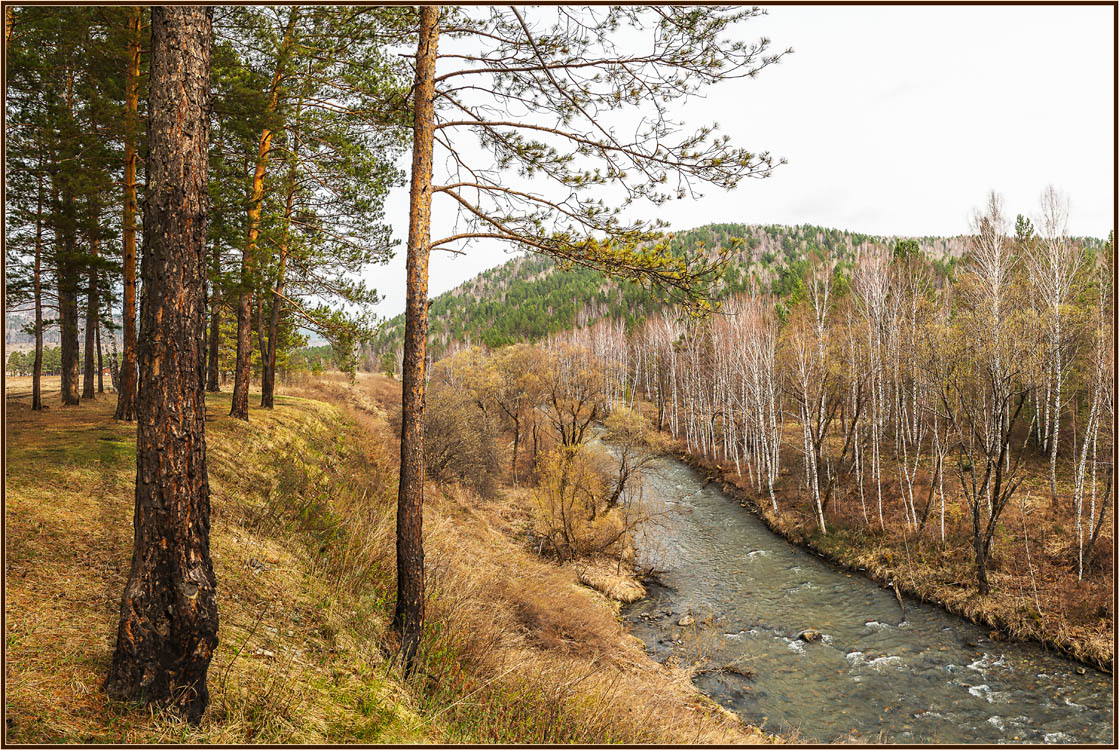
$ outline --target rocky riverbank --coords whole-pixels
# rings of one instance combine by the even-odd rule
[[[742,478],[712,461],[689,452],[678,442],[674,447],[674,455],[720,486],[724,493],[738,501],[740,506],[759,517],[767,527],[793,544],[812,553],[845,570],[860,573],[881,585],[923,602],[934,604],[969,621],[991,628],[994,640],[1009,638],[1036,642],[1089,666],[1110,674],[1113,669],[1113,643],[1110,628],[1072,622],[1060,612],[1048,613],[1043,619],[1033,609],[1023,606],[1023,597],[996,584],[999,578],[996,573],[994,591],[986,597],[980,596],[972,583],[973,573],[966,565],[966,560],[953,560],[946,566],[943,559],[915,556],[884,538],[850,533],[845,529],[834,529],[827,535],[820,533],[810,517],[792,512],[776,513],[758,497]]]

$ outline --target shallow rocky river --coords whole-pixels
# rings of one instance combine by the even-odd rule
[[[849,575],[784,541],[756,518],[682,462],[665,458],[645,478],[644,495],[668,506],[660,527],[638,553],[658,568],[664,586],[650,585],[647,598],[625,609],[625,617],[656,659],[732,668],[700,674],[695,680],[700,689],[744,719],[776,732],[798,731],[801,741],[942,742],[1112,743],[1112,677],[1045,651],[1035,644],[991,641],[986,630],[932,606],[905,599],[905,621],[894,593],[858,575]],[[805,628],[819,631],[820,639],[809,643],[797,637]],[[753,677],[736,674],[735,669],[748,670]]]

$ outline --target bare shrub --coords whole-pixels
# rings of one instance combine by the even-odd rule
[[[618,550],[610,550],[626,533],[625,515],[609,503],[609,489],[612,484],[610,458],[602,449],[582,444],[559,446],[543,457],[538,470],[538,484],[533,494],[537,509],[539,530],[556,556],[564,560]]]
[[[459,389],[433,383],[427,395],[424,450],[427,471],[434,479],[456,481],[470,487],[485,496],[492,496],[500,473],[500,455],[493,420]]]
[[[628,496],[636,496],[641,488],[643,476],[654,469],[656,460],[668,450],[668,439],[663,433],[653,430],[647,418],[638,411],[624,406],[617,406],[605,420],[605,438],[613,448],[617,459],[617,465],[608,500],[610,507],[626,500]]]

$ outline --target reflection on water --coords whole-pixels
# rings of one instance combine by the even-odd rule
[[[777,537],[756,518],[681,462],[666,458],[646,478],[644,493],[676,510],[663,518],[662,539],[639,552],[660,571],[664,586],[650,585],[648,598],[626,608],[626,618],[656,659],[705,664],[714,669],[696,676],[697,686],[746,720],[776,731],[798,730],[803,741],[972,742],[1112,743],[1112,678],[1091,669],[1079,676],[1076,664],[1032,644],[993,642],[985,630],[932,606],[906,600],[905,622],[893,592],[859,576],[842,572]],[[821,635],[810,643],[798,636],[808,628]],[[695,618],[695,626],[680,627],[677,622],[687,614]],[[749,679],[735,672],[744,669],[754,673]]]

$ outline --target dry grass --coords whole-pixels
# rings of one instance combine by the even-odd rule
[[[625,574],[619,571],[616,561],[610,560],[594,560],[580,567],[578,574],[580,583],[588,586],[602,593],[611,599],[624,604],[632,603],[643,599],[646,594],[645,588],[630,575]]]
[[[684,671],[653,663],[619,620],[616,604],[579,584],[577,568],[550,563],[533,553],[531,500],[527,491],[509,488],[489,499],[461,486],[428,484],[425,502],[425,543],[429,597],[425,640],[420,652],[421,668],[409,685],[423,713],[437,714],[446,724],[446,741],[515,742],[758,742],[770,739],[726,713],[699,693]],[[386,436],[383,415],[399,398],[399,384],[381,376],[359,376],[354,395],[343,384],[324,382],[311,385],[319,395],[335,400],[366,435]],[[395,441],[368,445],[361,450],[395,455]]]
[[[210,673],[212,704],[200,728],[191,728],[159,714],[110,701],[99,689],[113,648],[119,603],[130,559],[135,426],[111,420],[115,400],[110,395],[73,409],[55,406],[38,415],[26,404],[8,400],[7,550],[7,740],[14,742],[245,742],[420,741],[438,736],[411,708],[408,693],[376,669],[381,659],[375,643],[344,637],[350,617],[346,599],[335,594],[293,540],[301,535],[269,528],[257,520],[284,454],[298,456],[329,429],[332,408],[285,398],[275,413],[255,412],[250,426],[227,418],[228,395],[210,400],[207,420],[213,511],[212,551],[219,584],[220,642]]]
[[[524,533],[530,523],[523,492],[487,501],[457,487],[428,486],[425,516],[429,590],[428,621],[417,675],[404,680],[385,654],[392,606],[396,444],[383,416],[400,391],[397,383],[376,376],[360,378],[354,389],[341,377],[288,385],[273,412],[251,409],[249,424],[227,418],[228,394],[210,396],[207,420],[213,511],[212,551],[219,584],[220,642],[210,673],[212,704],[200,727],[189,727],[146,709],[110,701],[99,689],[113,648],[119,601],[130,559],[135,426],[113,422],[111,394],[74,409],[57,406],[57,391],[45,394],[50,410],[32,414],[27,398],[8,398],[6,670],[8,742],[534,742],[758,742],[768,739],[701,697],[684,672],[653,663],[617,619],[615,605],[577,582],[577,573],[534,556]]]

